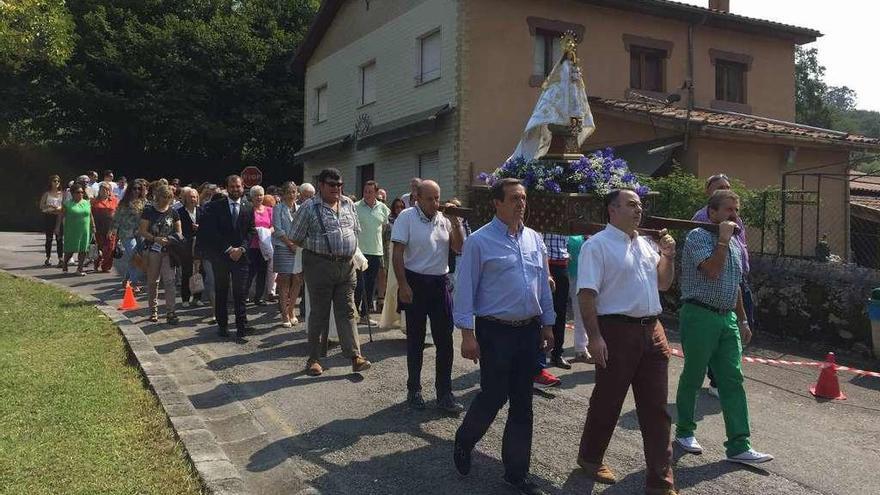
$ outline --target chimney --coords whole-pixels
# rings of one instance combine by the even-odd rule
[[[708,5],[709,8],[715,10],[725,12],[730,12],[730,0],[709,0]]]

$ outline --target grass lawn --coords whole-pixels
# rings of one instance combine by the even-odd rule
[[[91,305],[61,290],[42,284],[21,280],[0,272],[0,494],[198,494],[201,490],[197,478],[174,438],[159,404],[143,383],[137,369],[128,364],[122,338],[111,321]]]

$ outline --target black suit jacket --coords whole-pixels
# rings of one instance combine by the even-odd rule
[[[183,206],[177,210],[180,218],[182,234],[186,240],[192,240],[195,236],[195,232],[193,228],[193,222],[189,214]],[[196,223],[199,224],[203,215],[203,210],[201,206],[197,206],[195,211],[196,215]]]
[[[254,212],[251,206],[242,201],[237,221],[234,225],[228,199],[224,198],[213,201],[204,206],[197,235],[198,247],[206,257],[227,257],[226,250],[231,247],[236,248],[241,247],[248,249],[251,240],[256,234],[254,222]]]

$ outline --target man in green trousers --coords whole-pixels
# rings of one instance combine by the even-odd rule
[[[682,303],[679,315],[681,339],[686,361],[679,382],[676,401],[677,413],[675,443],[689,453],[702,454],[702,448],[695,438],[696,424],[694,418],[696,396],[706,373],[707,366],[711,366],[715,374],[727,436],[725,447],[728,461],[751,465],[771,461],[774,457],[751,449],[748,407],[741,366],[743,345],[751,339],[751,331],[744,311],[740,283],[742,279],[741,250],[739,243],[730,241],[735,232],[739,208],[739,197],[731,190],[717,190],[709,200],[707,210],[710,221],[719,225],[718,235],[700,227],[687,234],[682,254],[680,279]]]

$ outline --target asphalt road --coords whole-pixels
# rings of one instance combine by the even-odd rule
[[[258,330],[243,346],[215,338],[215,327],[206,325],[209,309],[180,309],[181,324],[175,328],[146,321],[146,310],[128,313],[131,320],[143,328],[254,493],[395,494],[510,494],[501,481],[500,443],[506,414],[503,410],[477,449],[471,474],[461,478],[451,463],[452,440],[460,420],[442,416],[431,409],[415,413],[405,408],[405,338],[399,330],[375,331],[370,343],[366,326],[361,328],[362,351],[373,363],[372,370],[353,376],[347,362],[333,349],[324,375],[314,379],[303,374],[307,345],[303,325],[288,330],[280,327],[273,307],[249,307],[249,316]],[[776,460],[757,470],[724,461],[724,428],[718,401],[702,392],[697,404],[698,438],[706,450],[701,457],[676,451],[675,473],[677,487],[688,494],[816,494],[875,495],[880,491],[880,379],[841,374],[841,384],[848,401],[817,401],[807,390],[817,377],[817,368],[744,364],[754,448],[774,454]],[[610,487],[594,485],[576,468],[576,452],[594,379],[593,366],[577,365],[570,371],[555,370],[563,380],[562,387],[535,394],[535,429],[532,458],[532,475],[552,493],[642,494],[644,468],[641,439],[631,394],[628,398],[605,461],[617,472],[620,482]],[[58,269],[42,267],[42,235],[0,233],[0,268],[51,280],[109,301],[121,299],[118,279],[110,274],[90,274],[86,277],[63,276]],[[478,366],[457,356],[453,372],[453,389],[467,406],[478,389]],[[426,399],[433,399],[433,348],[427,349],[423,377]],[[674,392],[683,361],[673,356],[669,373],[670,411],[674,418]],[[795,360],[801,357],[750,347],[750,355]],[[670,340],[677,341],[674,329],[670,329]],[[566,340],[570,355],[571,335]]]

